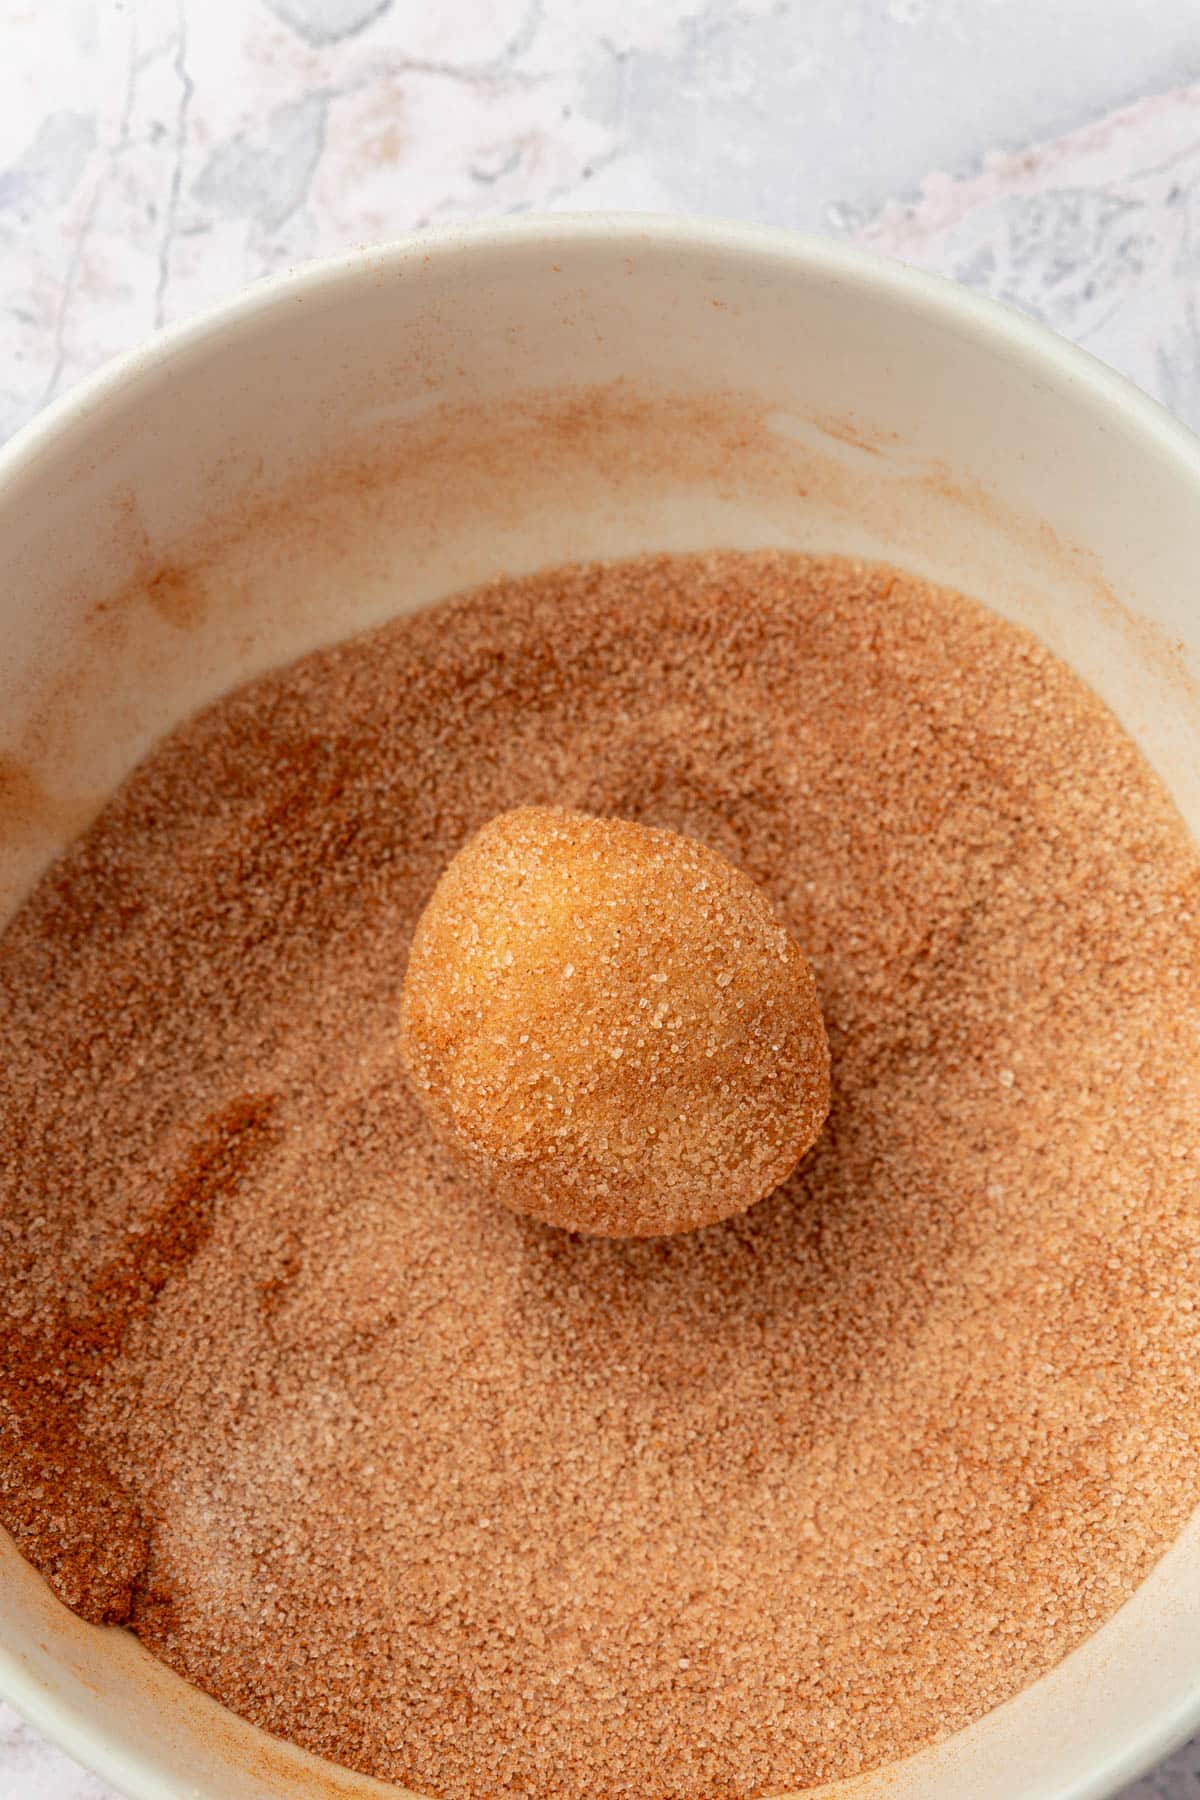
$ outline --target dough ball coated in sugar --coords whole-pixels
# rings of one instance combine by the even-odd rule
[[[472,1175],[515,1210],[573,1230],[610,1236],[670,1234],[697,1228],[741,1212],[778,1186],[817,1137],[830,1104],[829,1052],[812,970],[758,885],[711,848],[671,831],[551,808],[527,807],[496,817],[464,845],[445,870],[416,928],[402,999],[401,1042],[405,1064],[434,1126]]]

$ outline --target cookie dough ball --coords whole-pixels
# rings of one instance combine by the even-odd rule
[[[493,819],[457,853],[440,880],[416,929],[403,995],[401,1037],[404,1060],[432,1122],[471,1173],[513,1209],[573,1230],[611,1237],[683,1232],[740,1213],[778,1186],[817,1137],[830,1104],[829,1052],[811,968],[758,886],[712,849],[673,832],[556,809],[528,806]]]

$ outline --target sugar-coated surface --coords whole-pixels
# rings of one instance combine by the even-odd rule
[[[475,1180],[516,1210],[570,1229],[610,1236],[659,1236],[711,1224],[745,1210],[780,1184],[815,1140],[829,1108],[829,1052],[811,968],[757,884],[707,846],[668,830],[551,807],[519,807],[488,822],[453,858],[416,926],[402,997],[401,1052],[425,1108]]]
[[[261,1724],[430,1795],[723,1800],[851,1772],[967,1722],[1052,1664],[1119,1605],[1200,1498],[1200,876],[1197,855],[1140,756],[1096,701],[1036,643],[971,604],[882,571],[772,556],[653,561],[516,582],[324,653],[231,697],[163,744],[38,890],[0,943],[0,1308],[5,1318],[0,1511],[63,1593],[91,1615],[125,1616],[161,1656]],[[498,810],[550,802],[670,826],[710,844],[760,881],[814,965],[834,1058],[832,1115],[797,1177],[746,1215],[695,1234],[634,1242],[575,1237],[520,1217],[462,1184],[431,1137],[397,1064],[398,1005],[409,937],[439,873],[464,838]]]

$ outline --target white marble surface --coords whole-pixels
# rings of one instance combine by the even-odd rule
[[[1200,14],[1195,0],[700,0],[665,0],[630,8],[605,0],[45,0],[41,0],[0,0],[0,439],[104,359],[254,278],[299,260],[429,223],[528,209],[609,206],[719,213],[838,233],[954,276],[1023,307],[1088,346],[1200,428]],[[0,1707],[0,1800],[106,1800],[109,1792]],[[1200,1800],[1200,1740],[1128,1790],[1123,1800]]]

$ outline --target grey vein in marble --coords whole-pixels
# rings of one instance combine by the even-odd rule
[[[268,118],[264,143],[252,144],[242,135],[217,147],[197,175],[190,191],[194,203],[224,217],[254,219],[267,231],[277,230],[305,200],[323,147],[328,96],[318,91],[302,96],[275,109]]]
[[[321,46],[355,35],[379,18],[390,9],[393,0],[267,0],[270,10],[310,45]]]

